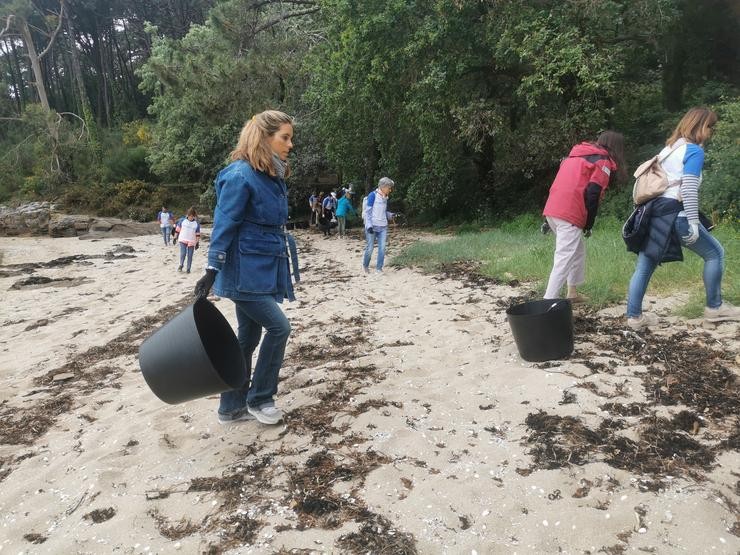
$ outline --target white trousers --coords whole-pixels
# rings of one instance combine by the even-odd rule
[[[564,220],[547,216],[547,221],[556,238],[556,243],[553,266],[544,298],[549,299],[560,298],[561,289],[566,282],[570,286],[577,286],[585,282],[585,246],[582,234],[582,229]]]

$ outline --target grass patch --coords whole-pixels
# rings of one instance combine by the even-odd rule
[[[479,262],[481,273],[505,281],[516,279],[528,283],[540,293],[544,292],[551,268],[554,250],[554,238],[552,234],[544,236],[539,232],[540,218],[532,215],[524,215],[495,229],[481,232],[460,233],[446,241],[433,243],[421,241],[410,245],[390,262],[395,266],[416,267],[426,271],[434,272],[444,265],[464,260]],[[599,218],[592,236],[586,240],[587,252],[586,283],[579,289],[590,298],[592,306],[601,307],[625,300],[628,284],[635,267],[636,255],[627,252],[621,237],[621,221],[613,218]],[[704,307],[704,291],[702,279],[703,259],[684,248],[684,262],[664,264],[658,267],[650,282],[647,294],[668,295],[677,291],[688,292],[690,300],[678,313],[689,318],[699,316]],[[725,271],[722,290],[724,299],[736,304],[740,301],[740,232],[729,225],[722,225],[712,233],[722,244],[725,250]]]

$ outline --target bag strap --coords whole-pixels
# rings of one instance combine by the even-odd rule
[[[683,143],[676,146],[674,142],[674,147],[662,158],[658,158],[658,163],[662,163],[674,152],[681,146],[686,143]],[[676,141],[678,143],[680,139]]]

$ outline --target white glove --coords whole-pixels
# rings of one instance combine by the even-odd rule
[[[689,222],[689,234],[685,236],[682,236],[682,240],[685,245],[692,245],[698,240],[699,236],[699,222]]]

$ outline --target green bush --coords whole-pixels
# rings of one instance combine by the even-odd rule
[[[715,132],[707,146],[705,170],[700,192],[702,208],[719,219],[735,223],[740,215],[740,152],[740,100],[736,97],[731,100],[718,104],[715,108],[719,116],[719,120],[715,128]]]

